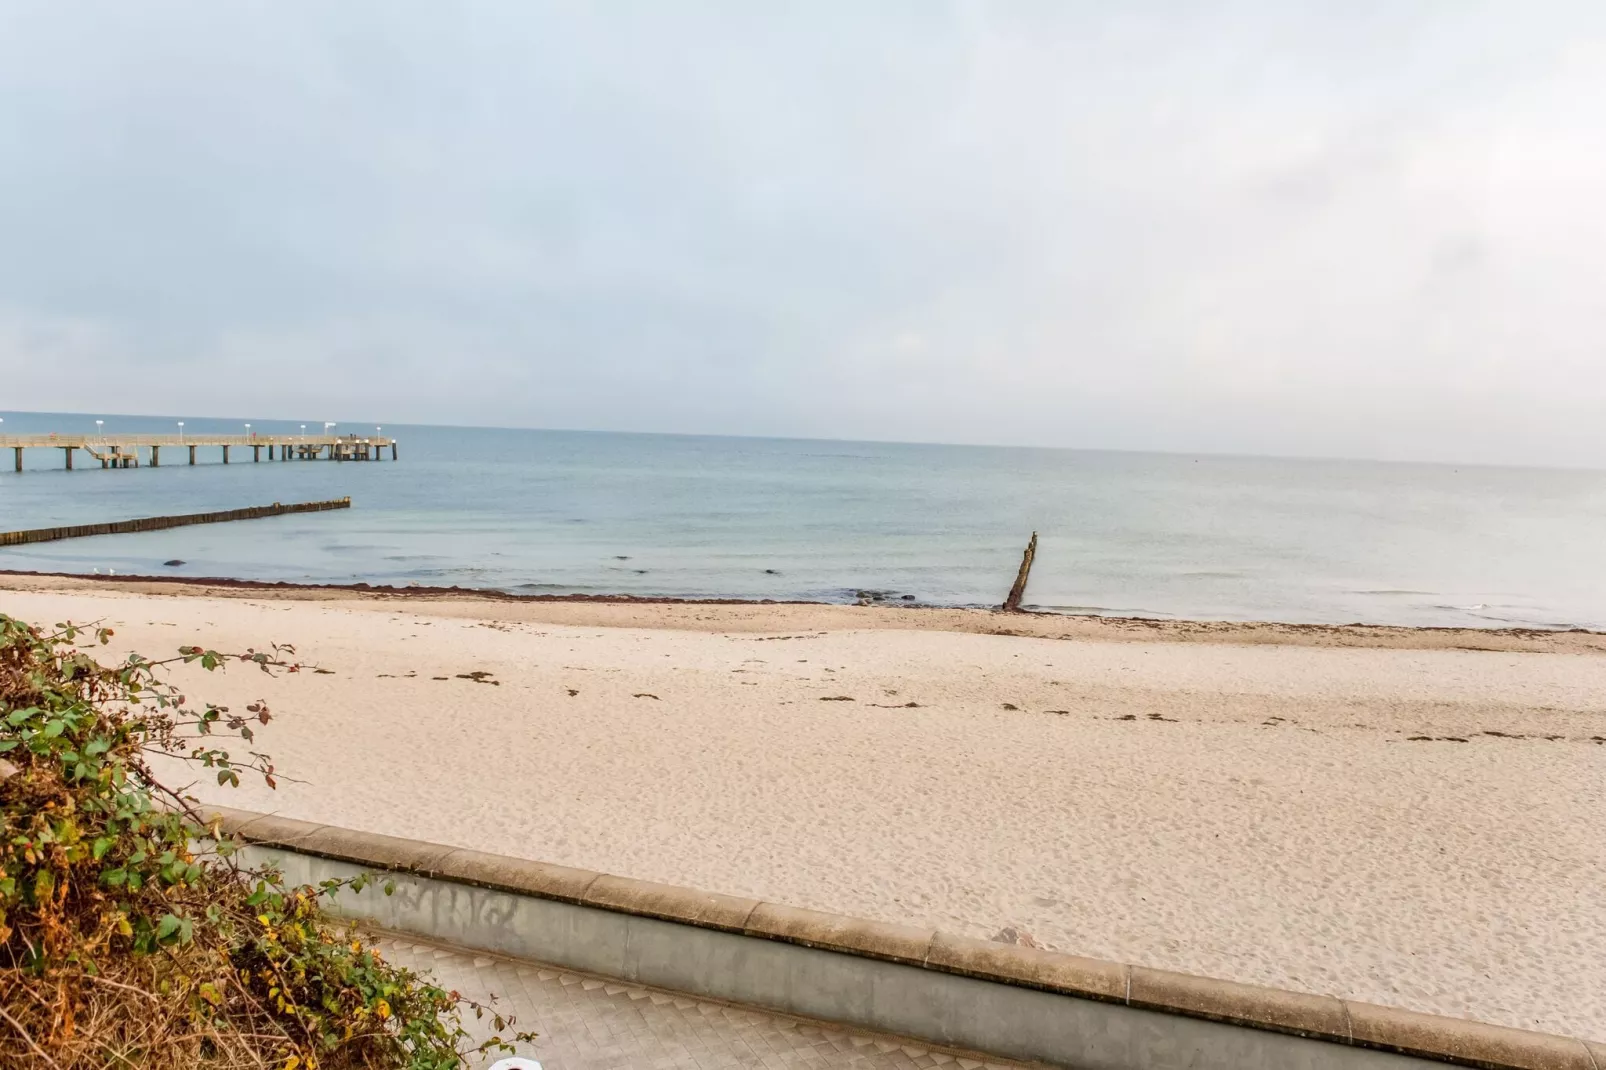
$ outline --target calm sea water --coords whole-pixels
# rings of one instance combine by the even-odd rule
[[[1483,626],[1606,627],[1606,472],[1052,450],[386,425],[400,441],[400,463],[250,463],[248,450],[225,468],[213,448],[197,464],[107,472],[80,453],[78,471],[64,472],[59,451],[29,451],[21,476],[0,465],[0,530],[351,496],[347,511],[0,549],[0,569],[235,577],[292,581],[457,585],[530,593],[614,593],[851,601],[861,589],[928,604],[986,605],[1003,599],[1030,531],[1042,533],[1027,603],[1052,610],[1161,617]],[[5,413],[0,433],[94,430],[93,416]],[[108,431],[176,432],[173,419],[106,417]],[[242,430],[239,422],[185,417],[187,432]],[[256,431],[298,430],[298,424],[253,420]]]

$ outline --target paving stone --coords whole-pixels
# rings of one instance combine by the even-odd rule
[[[382,938],[375,943],[397,964],[427,971],[442,986],[489,1005],[494,1012],[517,1017],[516,1029],[531,1029],[539,1035],[518,1053],[541,1061],[546,1070],[908,1070],[957,1065],[966,1070],[1021,1070],[1012,1064],[966,1058],[913,1046],[900,1039],[695,999],[616,980],[579,976],[536,963],[515,962],[428,944]],[[467,1016],[465,1027],[479,1040],[492,1034],[492,1022]],[[479,1062],[478,1070],[501,1056],[494,1055]]]

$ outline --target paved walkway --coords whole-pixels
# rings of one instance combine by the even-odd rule
[[[522,1054],[540,1060],[545,1070],[724,1070],[728,1068],[894,1070],[941,1067],[963,1070],[1020,1070],[1020,1064],[982,1059],[882,1035],[767,1013],[539,965],[384,936],[376,944],[390,960],[418,969],[427,969],[442,986],[485,1003],[494,992],[498,1011],[517,1016],[519,1026],[541,1034]],[[470,1019],[464,1024],[478,1036],[490,1034],[487,1024]]]

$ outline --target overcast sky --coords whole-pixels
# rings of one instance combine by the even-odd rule
[[[799,2],[481,3],[0,0],[0,409],[174,413],[1327,455],[1606,466],[1606,5],[1597,0],[1083,3]]]

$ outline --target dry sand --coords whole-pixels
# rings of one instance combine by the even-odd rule
[[[979,613],[808,606],[659,606],[393,598],[0,577],[0,611],[41,622],[104,620],[118,628],[117,647],[154,655],[188,642],[235,650],[281,640],[327,671],[272,679],[240,668],[186,686],[194,696],[235,704],[266,697],[278,716],[258,740],[299,784],[200,792],[214,801],[319,821],[985,937],[1013,925],[1054,949],[1535,1029],[1606,1038],[1606,638],[1598,635],[1106,622]]]

